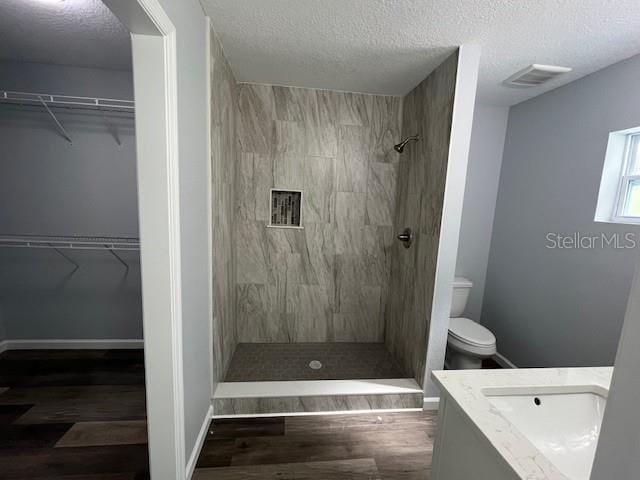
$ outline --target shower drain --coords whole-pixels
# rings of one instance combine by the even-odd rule
[[[322,368],[322,364],[320,361],[316,360],[312,360],[309,364],[309,367],[312,369],[317,370]]]

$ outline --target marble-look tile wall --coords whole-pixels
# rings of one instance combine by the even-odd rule
[[[237,330],[239,342],[311,342],[334,341],[380,342],[384,340],[384,306],[389,283],[396,182],[399,159],[393,148],[400,135],[401,98],[241,83],[238,98],[238,132],[241,154],[237,168],[235,237],[237,248]],[[268,228],[270,188],[302,190],[302,229]]]
[[[223,53],[221,46],[213,30],[211,30],[210,43],[211,107],[211,157],[212,189],[213,309],[213,336],[217,370],[216,379],[220,382],[224,377],[237,342],[236,321],[235,275],[236,265],[233,233],[235,189],[235,169],[239,156],[239,151],[236,130],[236,119],[238,86]]]
[[[404,369],[422,385],[423,380],[437,257],[448,157],[458,59],[457,51],[447,59],[421,83],[404,98],[403,105],[402,137],[419,134],[420,142],[408,144],[400,158],[395,216],[395,230],[400,231],[409,226],[414,233],[414,244],[407,250],[398,243],[393,245],[391,260],[392,265],[389,298],[385,312],[386,329],[385,344]]]

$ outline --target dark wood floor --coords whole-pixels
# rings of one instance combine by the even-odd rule
[[[32,351],[5,351],[0,357],[0,480],[140,480],[149,478],[147,449],[143,357],[142,351],[81,350],[77,351]],[[426,480],[431,462],[435,417],[433,413],[408,412],[353,415],[309,416],[218,420],[213,421],[194,473],[195,480],[268,480],[357,479]]]
[[[13,480],[39,479],[60,480],[139,480],[149,478],[148,467],[143,350],[26,350],[0,353],[0,479]]]
[[[432,454],[436,414],[425,412],[408,412],[404,413],[282,417],[213,420],[194,473],[193,480],[294,480],[340,480],[353,479],[428,480]]]

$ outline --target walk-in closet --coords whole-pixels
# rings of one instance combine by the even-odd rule
[[[131,473],[131,478],[146,478],[148,469],[145,380],[136,163],[135,110],[129,33],[99,0],[85,3],[85,8],[74,17],[72,1],[66,7],[40,2],[9,2],[0,21],[0,30],[12,49],[0,48],[0,235],[0,447],[1,478],[41,478],[42,473],[54,478],[99,473],[105,475]],[[23,34],[27,23],[37,42]]]

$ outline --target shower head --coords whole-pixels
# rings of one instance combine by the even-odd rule
[[[394,150],[398,152],[399,153],[403,153],[405,147],[408,142],[413,141],[417,141],[420,139],[419,135],[415,135],[406,138],[398,144],[394,145]]]

